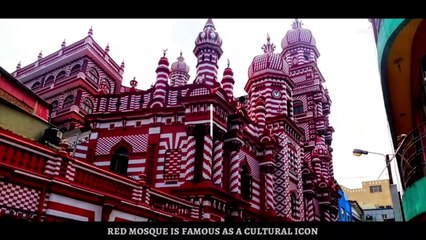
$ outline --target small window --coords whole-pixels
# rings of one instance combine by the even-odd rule
[[[382,192],[382,187],[379,185],[375,185],[377,186],[370,186],[370,193],[373,193]]]
[[[303,105],[304,104],[300,101],[294,101],[293,113],[296,115],[304,112]]]
[[[66,75],[66,72],[64,71],[62,71],[57,75],[56,80],[58,81],[64,79]]]
[[[168,118],[167,120],[166,118],[166,124],[169,125],[172,123],[172,119]]]
[[[41,85],[41,83],[39,82],[37,82],[33,84],[31,88],[31,90],[35,91],[36,90],[40,89]]]
[[[113,155],[110,166],[110,170],[119,174],[126,175],[128,170],[128,162],[129,158],[128,153],[128,149],[122,146],[120,146],[115,152]]]
[[[115,124],[110,124],[109,129],[112,130],[115,128]]]
[[[63,109],[71,107],[74,103],[74,95],[70,95],[66,97],[63,103],[63,107],[62,107]]]
[[[80,72],[81,67],[78,63],[77,65],[74,65],[70,72],[70,76],[72,75],[76,75],[79,71]]]
[[[92,81],[97,84],[99,80],[99,75],[96,69],[94,68],[90,68],[88,74],[88,78]]]
[[[44,86],[48,86],[52,84],[53,83],[55,78],[53,77],[55,76],[51,75],[45,80]]]
[[[83,103],[83,109],[86,113],[91,114],[93,111],[93,105],[92,101],[88,98],[85,98],[84,102]]]
[[[295,194],[296,193],[292,193],[291,196],[291,214],[293,218],[297,218],[297,198]]]
[[[250,200],[252,197],[252,178],[250,175],[249,169],[246,163],[242,168],[241,179],[241,194],[242,198],[246,200]]]
[[[52,102],[51,105],[51,110],[52,108],[51,112],[53,113],[57,111],[59,107],[59,102],[60,101],[56,100]]]
[[[140,127],[141,125],[141,121],[136,121],[136,127]]]

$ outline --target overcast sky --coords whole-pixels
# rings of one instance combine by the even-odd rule
[[[361,187],[361,181],[376,180],[385,166],[384,157],[377,155],[356,157],[351,154],[354,147],[381,153],[392,153],[392,146],[384,107],[378,70],[376,46],[371,26],[367,19],[301,19],[304,28],[310,29],[315,37],[320,54],[318,64],[323,75],[332,101],[330,121],[335,130],[332,144],[335,179],[341,184],[350,188]],[[46,56],[58,50],[65,38],[67,46],[85,37],[89,29],[93,26],[93,39],[104,48],[109,43],[111,56],[119,65],[124,59],[125,67],[123,84],[129,87],[129,82],[134,76],[138,82],[138,88],[147,89],[156,79],[156,67],[164,49],[168,49],[167,54],[170,64],[175,61],[181,51],[190,68],[191,82],[194,80],[196,59],[193,53],[195,39],[208,19],[0,19],[0,66],[10,72],[14,71],[19,60],[25,66],[36,61],[40,51]],[[212,19],[223,42],[222,48],[224,53],[219,61],[219,79],[221,79],[229,57],[234,74],[235,83],[234,96],[246,94],[243,89],[247,79],[247,70],[254,57],[263,53],[261,47],[266,41],[267,32],[276,46],[275,52],[282,52],[281,41],[291,26],[293,19]],[[386,170],[381,179],[388,178]]]

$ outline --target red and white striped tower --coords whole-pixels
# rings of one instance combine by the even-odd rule
[[[267,212],[271,212],[275,213],[275,209],[274,188],[274,168],[275,166],[271,160],[272,160],[272,151],[268,151],[268,154],[265,155],[265,158],[266,162],[260,164],[261,168],[260,168],[264,182],[265,200],[265,209]]]
[[[188,181],[192,181],[194,178],[195,162],[196,144],[196,140],[194,135],[194,131],[195,125],[190,125],[186,126],[187,139],[186,150],[186,154],[185,175],[185,180]]]
[[[217,81],[218,61],[221,56],[223,52],[221,48],[222,40],[217,32],[213,23],[212,19],[208,19],[206,23],[202,32],[200,32],[195,41],[195,47],[193,52],[197,58],[197,65],[195,83],[204,83],[212,87],[217,87],[220,85]]]
[[[223,89],[224,89],[229,99],[229,100],[233,99],[233,89],[235,81],[234,80],[233,76],[233,72],[231,68],[230,67],[230,62],[228,58],[228,63],[227,67],[224,71],[222,81],[221,81]]]
[[[186,85],[189,79],[190,75],[188,74],[190,70],[189,66],[186,64],[182,55],[182,52],[180,52],[180,56],[178,57],[176,62],[175,62],[171,65],[170,80],[170,85],[173,86],[181,86]]]
[[[212,178],[212,160],[213,152],[212,154],[213,146],[213,136],[210,135],[210,124],[205,124],[204,127],[205,134],[204,137],[203,158],[202,172],[202,176],[203,180],[211,180]]]
[[[231,143],[230,164],[230,184],[229,188],[231,193],[241,194],[241,189],[240,185],[241,181],[240,166],[240,160],[241,162],[240,155],[240,149],[241,143],[237,140],[233,140]]]
[[[168,69],[169,64],[168,60],[165,55],[167,50],[164,50],[163,57],[161,57],[158,63],[158,66],[156,70],[157,76],[156,82],[154,88],[155,88],[154,92],[153,99],[159,100],[163,103],[165,103],[166,89],[168,85],[168,78],[170,70]]]
[[[216,131],[214,135],[215,141],[214,141],[213,162],[213,183],[216,185],[222,186],[223,180],[223,141],[224,131],[219,129],[216,129]]]

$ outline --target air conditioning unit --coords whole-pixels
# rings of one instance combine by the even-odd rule
[[[62,136],[62,132],[59,129],[51,127],[47,129],[46,129],[44,133],[43,140],[43,141],[51,144],[57,146],[59,146],[60,141],[61,141]]]

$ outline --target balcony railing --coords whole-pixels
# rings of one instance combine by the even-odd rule
[[[154,189],[149,189],[144,182],[134,180],[99,168],[91,164],[86,163],[49,149],[40,144],[33,143],[29,140],[18,136],[10,136],[14,133],[6,134],[4,130],[0,130],[0,170],[4,169],[7,172],[18,171],[27,177],[31,176],[41,179],[47,180],[52,178],[57,180],[49,183],[54,184],[59,181],[65,184],[76,191],[88,191],[97,194],[106,195],[121,201],[129,202],[137,206],[145,207],[150,206],[153,212],[165,213],[182,220],[189,220],[194,207],[193,204],[182,199],[166,194]],[[10,208],[13,206],[0,206],[0,213],[5,214],[5,212],[9,213],[10,209],[6,211],[2,208]],[[24,212],[19,209],[11,209],[15,211]],[[7,177],[0,180],[7,181]],[[32,186],[24,186],[30,188]]]
[[[409,187],[412,184],[419,179],[425,176],[426,144],[426,122],[411,131],[407,136],[401,148],[402,150],[400,154],[401,158],[400,165],[401,177],[405,188]]]

